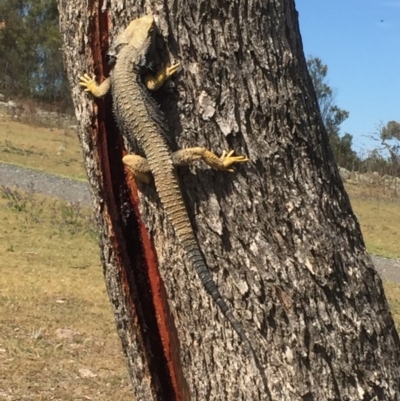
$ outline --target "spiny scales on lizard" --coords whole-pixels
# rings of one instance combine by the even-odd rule
[[[123,134],[131,146],[137,143],[147,158],[136,155],[126,155],[123,161],[139,181],[150,182],[150,172],[154,178],[156,189],[169,220],[190,262],[193,266],[206,289],[242,340],[253,362],[255,361],[254,350],[242,326],[236,319],[221,295],[205,263],[193,230],[181,193],[175,166],[189,164],[196,160],[202,160],[212,167],[220,170],[233,171],[231,166],[236,163],[249,161],[245,156],[233,156],[233,151],[223,152],[221,158],[204,148],[200,147],[179,150],[171,154],[164,140],[165,134],[168,129],[158,106],[147,90],[156,90],[179,68],[179,64],[163,68],[155,77],[147,76],[144,85],[140,72],[146,61],[146,56],[154,38],[155,26],[153,16],[149,15],[133,20],[129,25],[114,41],[110,55],[114,57],[115,64],[108,78],[100,85],[96,84],[95,79],[86,74],[80,78],[80,85],[97,97],[104,96],[111,88],[115,116]]]

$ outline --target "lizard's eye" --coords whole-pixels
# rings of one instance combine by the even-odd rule
[[[107,58],[108,64],[111,68],[112,67],[116,64],[116,61],[117,57],[115,55],[107,54]]]

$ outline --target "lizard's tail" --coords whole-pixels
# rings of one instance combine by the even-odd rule
[[[256,364],[255,354],[250,342],[241,324],[236,320],[228,306],[222,297],[208,269],[195,237],[191,223],[184,203],[177,176],[168,149],[158,132],[150,124],[147,129],[143,129],[137,135],[146,156],[155,181],[156,188],[169,220],[172,225],[179,240],[190,262],[193,266],[205,288],[230,323],[241,339],[248,353],[254,364]]]
[[[159,162],[163,155],[159,150],[157,162],[152,168],[153,161],[151,156],[147,158],[152,170],[159,196],[169,219],[189,261],[193,266],[201,281],[205,288],[238,335],[242,341],[252,361],[256,364],[255,354],[250,341],[247,336],[242,326],[234,316],[232,312],[223,298],[207,267],[197,242],[194,235],[192,226],[186,209],[173,166],[166,160],[161,163]]]
[[[252,345],[239,321],[234,317],[232,312],[222,297],[208,269],[205,264],[203,257],[197,245],[183,243],[183,246],[187,252],[188,258],[194,268],[205,288],[229,322],[239,336],[245,347],[247,352],[253,361],[256,359]]]

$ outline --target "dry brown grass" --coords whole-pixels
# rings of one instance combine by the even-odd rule
[[[400,333],[400,286],[396,283],[390,282],[388,281],[384,281],[384,285],[385,293],[389,303],[392,314],[395,324],[398,333]]]
[[[20,192],[21,196],[7,194],[3,189],[0,199],[0,218],[2,222],[0,232],[0,333],[0,400],[133,400],[125,364],[107,296],[100,263],[98,247],[89,216],[89,212],[60,202]],[[87,369],[96,376],[86,377],[83,369]]]
[[[132,400],[127,372],[105,288],[93,226],[88,216],[90,212],[42,197],[21,192],[21,197],[14,191],[9,192],[2,190],[0,195],[0,272],[0,400]],[[85,178],[77,134],[43,128],[34,128],[16,122],[0,122],[0,160],[63,175]],[[353,208],[359,219],[368,250],[373,253],[385,256],[400,257],[400,201],[396,194],[383,191],[378,185],[350,185],[345,186],[350,196]],[[398,330],[400,329],[400,285],[385,281],[385,289]],[[87,368],[95,377],[83,377],[85,372]],[[58,154],[62,145],[66,148]]]
[[[348,184],[346,189],[350,197],[353,209],[357,216],[360,223],[363,235],[368,251],[373,254],[393,258],[400,258],[400,197],[392,191],[384,190],[381,186],[373,185],[354,185]]]
[[[72,130],[63,130],[50,128],[34,127],[18,122],[7,120],[0,120],[0,161],[20,165],[45,171],[56,174],[82,179],[86,179],[86,174],[83,165],[82,155],[76,132]]]
[[[2,256],[0,260],[0,399],[11,400],[60,400],[64,401],[91,400],[133,400],[127,372],[106,292],[100,264],[98,247],[90,211],[37,195],[19,191],[1,189],[0,194],[0,251]],[[400,330],[400,286],[386,281],[385,289],[397,327]],[[94,377],[83,377],[88,371]]]
[[[346,184],[346,189],[350,197],[353,209],[356,214],[359,221],[367,249],[372,254],[378,255],[390,258],[400,258],[400,197],[397,191],[389,190],[381,185],[377,182],[372,182],[368,184]],[[399,284],[387,281],[384,281],[384,287],[386,296],[388,300],[395,323],[397,331],[400,331],[400,288]]]

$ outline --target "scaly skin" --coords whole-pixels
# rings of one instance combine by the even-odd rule
[[[222,170],[233,171],[231,165],[238,162],[246,162],[247,158],[240,156],[233,156],[233,152],[225,153],[219,158],[211,152],[203,148],[182,149],[172,154],[164,141],[163,131],[167,130],[162,117],[154,101],[132,67],[132,62],[135,66],[142,65],[151,42],[154,23],[152,16],[146,16],[131,22],[127,29],[118,36],[115,42],[115,48],[119,50],[116,56],[116,63],[108,79],[99,86],[87,75],[81,76],[81,85],[89,92],[97,96],[103,96],[111,86],[115,115],[122,131],[130,144],[137,143],[144,152],[146,159],[135,155],[125,156],[124,162],[138,179],[145,182],[149,182],[149,173],[152,173],[157,191],[168,218],[190,262],[193,266],[206,289],[242,340],[253,362],[255,361],[254,351],[241,324],[236,320],[228,306],[222,297],[205,263],[193,231],[180,189],[175,169],[176,165],[188,164],[195,160],[202,159],[211,166]],[[163,70],[154,78],[145,78],[146,86],[151,89],[156,89],[178,69],[178,64]]]

